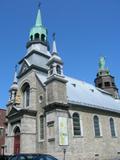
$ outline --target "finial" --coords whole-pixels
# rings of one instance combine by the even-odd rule
[[[55,38],[56,37],[56,33],[54,31],[53,36],[53,49],[52,53],[56,53],[57,55],[57,50]]]
[[[17,67],[18,67],[16,63],[15,68],[15,72],[17,72]]]
[[[55,41],[56,35],[55,31],[53,34],[53,41]]]
[[[17,83],[17,63],[15,66],[15,70],[13,83]]]
[[[42,4],[39,0],[38,7],[38,9],[40,9]]]
[[[38,27],[42,26],[42,20],[40,8],[41,6],[41,2],[39,2],[38,5],[38,11],[36,19],[36,23],[35,26]]]

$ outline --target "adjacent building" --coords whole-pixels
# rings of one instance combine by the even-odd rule
[[[3,155],[4,154],[5,142],[5,125],[6,117],[5,119],[6,115],[6,110],[5,109],[1,109],[0,107],[0,155]]]
[[[26,45],[26,53],[23,58],[19,62],[19,72],[15,71],[13,83],[9,90],[10,96],[7,106],[7,129],[5,146],[6,144],[6,154],[12,154],[21,152],[24,153],[46,153],[51,154],[62,160],[65,155],[66,160],[93,160],[95,159],[106,160],[120,157],[120,102],[118,90],[115,83],[114,78],[106,68],[104,57],[101,57],[99,63],[99,69],[95,81],[95,86],[80,80],[75,79],[64,74],[63,62],[57,50],[55,36],[53,33],[53,44],[52,51],[49,50],[48,33],[42,22],[40,8],[38,10],[36,22],[30,32],[28,41]]]

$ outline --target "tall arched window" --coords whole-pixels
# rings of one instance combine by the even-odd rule
[[[36,33],[35,35],[35,39],[39,39],[40,36],[39,33]]]
[[[94,119],[94,125],[95,137],[100,137],[100,131],[99,120],[98,116],[94,116],[93,121]]]
[[[73,116],[73,131],[74,135],[79,136],[81,135],[80,120],[80,118],[78,113],[74,113]]]
[[[111,136],[114,137],[116,136],[115,129],[114,122],[113,118],[110,118],[110,124]]]
[[[23,96],[23,106],[25,107],[29,107],[30,99],[30,87],[28,83],[25,83],[22,88]]]
[[[40,117],[40,139],[44,139],[44,119],[43,115],[41,116]]]

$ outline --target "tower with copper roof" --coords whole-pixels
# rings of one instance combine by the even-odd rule
[[[102,55],[102,57],[100,57],[99,62],[99,68],[96,78],[94,82],[95,82],[95,86],[108,92],[114,97],[117,98],[119,98],[118,91],[117,87],[116,86],[114,78],[110,73],[110,71],[106,68],[106,64],[105,59]]]

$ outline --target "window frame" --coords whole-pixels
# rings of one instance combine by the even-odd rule
[[[111,85],[109,81],[105,81],[107,82],[104,82],[104,86],[106,87],[110,87]]]
[[[94,134],[95,138],[98,138],[102,137],[101,125],[99,116],[98,115],[94,115],[93,118],[93,122],[94,130]],[[96,122],[95,123],[95,118],[97,118],[97,124],[95,124]],[[96,125],[97,125],[97,126],[96,127]],[[98,132],[98,133],[97,134],[97,132]]]
[[[22,94],[23,96],[22,95],[23,99],[23,107],[26,108],[30,107],[30,87],[29,82],[28,84],[27,82],[23,84],[22,89]]]
[[[114,120],[113,117],[111,117],[109,118],[110,133],[111,133],[111,136],[113,138],[117,137],[117,133],[116,133],[115,121]],[[111,119],[113,124],[112,124],[113,126],[111,126]],[[114,131],[112,132],[112,131]],[[113,132],[115,132],[113,133]]]
[[[57,64],[56,69],[57,74],[61,75],[61,67],[62,66],[58,65]]]
[[[75,112],[74,112],[72,116],[73,124],[73,133],[74,137],[79,137],[83,136],[82,132],[83,134],[82,130],[83,132],[81,125],[82,127],[81,122],[80,116],[81,117],[79,113]],[[79,121],[77,123],[79,123],[75,126],[75,123],[77,122],[73,121],[75,120],[74,117],[75,119],[74,115],[77,114],[75,115],[79,116],[77,117]],[[79,134],[76,134],[75,132],[75,128],[76,126],[76,129],[79,125],[79,132],[78,130]]]
[[[39,121],[40,121],[40,135],[39,135],[40,140],[44,140],[45,136],[44,134],[45,133],[44,124],[46,122],[44,121],[44,116],[43,115],[40,115],[40,118]],[[41,120],[43,120],[41,121]],[[42,118],[42,119],[41,119]]]

